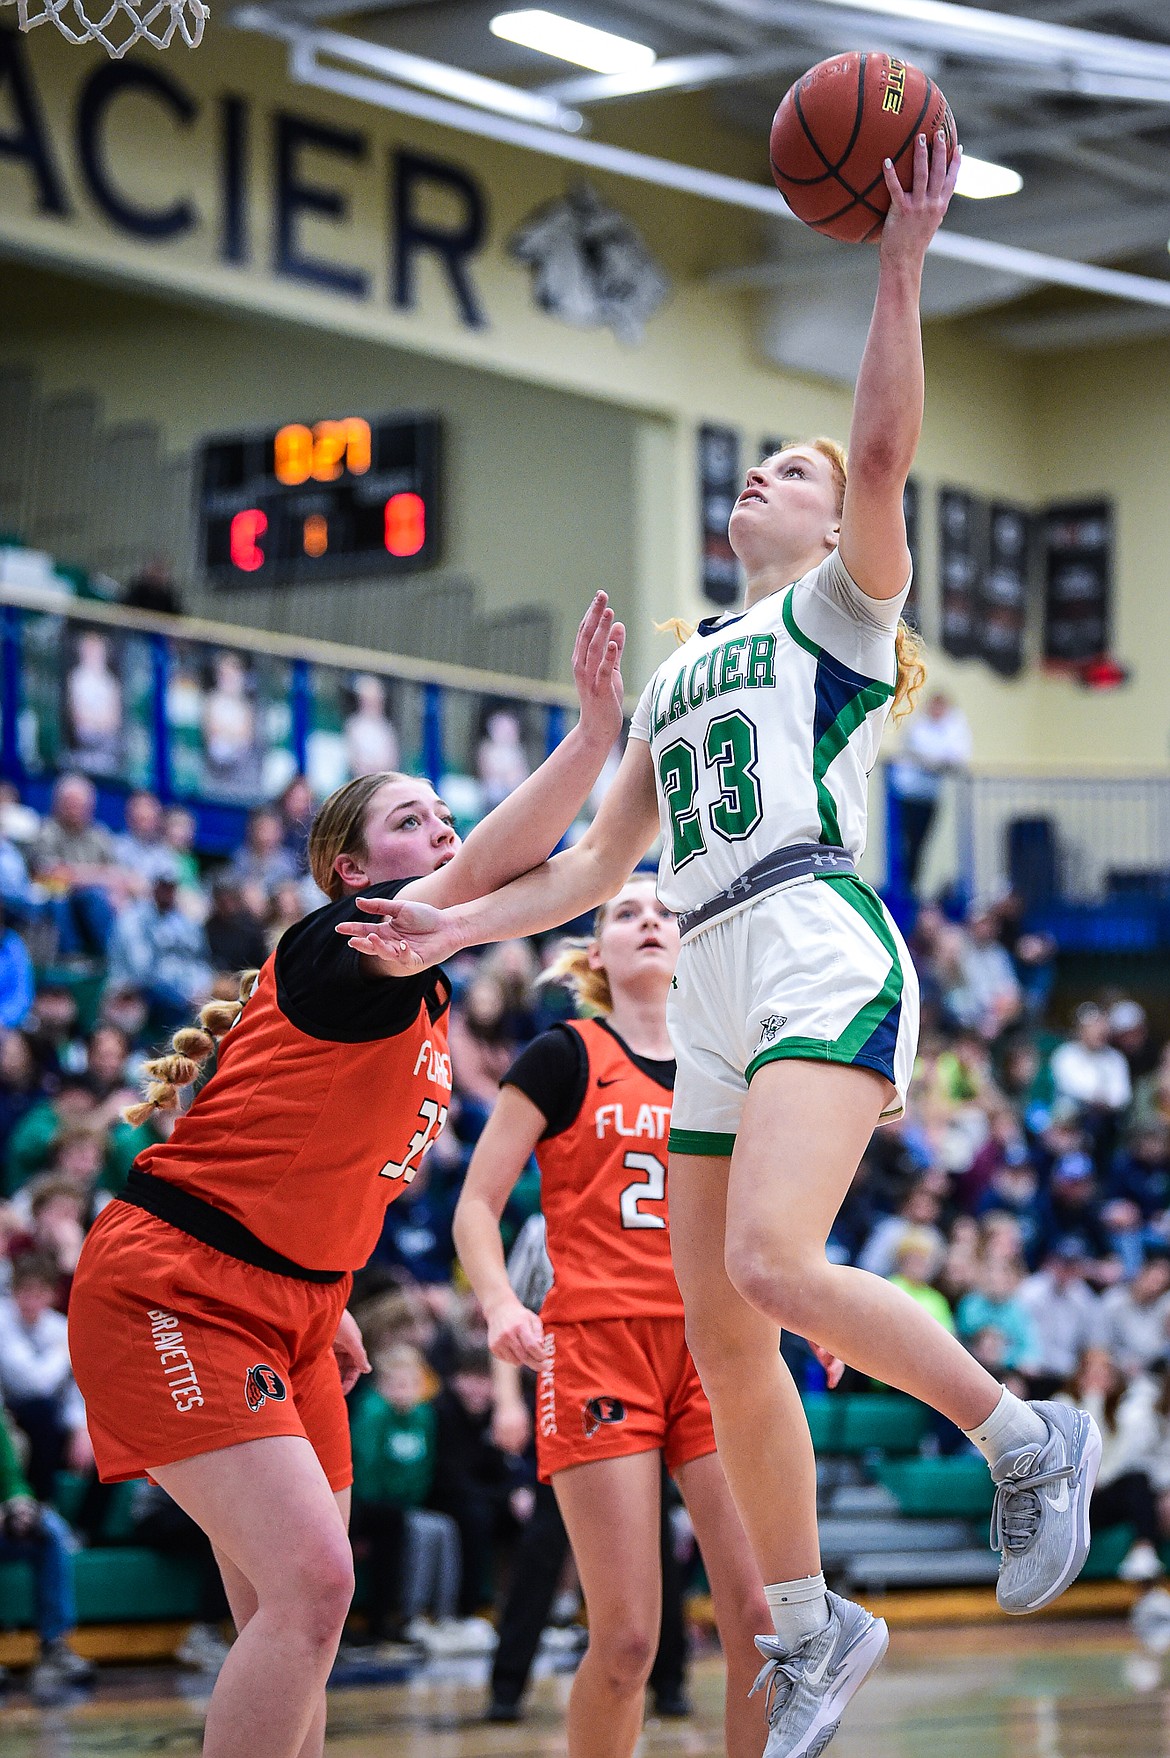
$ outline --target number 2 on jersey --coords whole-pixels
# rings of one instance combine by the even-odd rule
[[[706,768],[715,770],[721,792],[708,813],[712,829],[726,841],[742,840],[751,835],[762,818],[762,801],[756,767],[758,756],[756,725],[743,714],[734,710],[711,721],[703,745]],[[679,738],[662,751],[658,760],[659,776],[671,820],[671,865],[676,872],[707,849],[699,810],[695,804],[699,778],[695,748],[687,741]]]
[[[630,1151],[626,1153],[623,1163],[625,1169],[644,1173],[644,1178],[630,1183],[620,1194],[620,1209],[622,1225],[624,1230],[663,1229],[668,1225],[664,1214],[646,1214],[638,1207],[641,1202],[664,1202],[666,1194],[666,1167],[655,1155],[645,1152]]]
[[[410,1184],[416,1176],[423,1157],[443,1128],[448,1114],[448,1108],[431,1099],[425,1099],[419,1107],[419,1120],[421,1127],[415,1131],[401,1162],[388,1161],[380,1171],[379,1176],[394,1179],[402,1179],[405,1184]]]

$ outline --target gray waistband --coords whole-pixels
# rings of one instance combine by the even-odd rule
[[[782,848],[764,857],[744,872],[727,888],[696,909],[681,913],[678,919],[680,935],[684,938],[727,913],[792,880],[829,874],[853,874],[856,870],[853,857],[843,848],[812,843],[799,843]]]

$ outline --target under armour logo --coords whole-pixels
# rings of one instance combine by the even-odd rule
[[[774,1041],[787,1021],[787,1016],[770,1015],[761,1022],[760,1039],[761,1044]]]
[[[749,894],[752,888],[752,880],[745,875],[738,877],[727,887],[725,895],[732,899]]]

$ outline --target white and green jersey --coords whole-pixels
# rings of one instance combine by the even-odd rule
[[[738,615],[709,619],[654,673],[635,710],[630,736],[649,741],[655,772],[663,839],[658,888],[661,901],[677,913],[699,907],[767,854],[797,842],[839,845],[858,859],[867,839],[867,777],[876,759],[896,680],[895,632],[909,586],[895,599],[877,600],[860,591],[835,551],[817,569]]]

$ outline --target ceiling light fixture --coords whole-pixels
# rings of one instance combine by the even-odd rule
[[[620,74],[649,68],[657,59],[656,52],[648,46],[541,9],[528,9],[498,14],[489,22],[492,35],[599,73]]]
[[[969,155],[965,153],[956,186],[956,193],[970,199],[981,200],[1007,196],[1017,193],[1023,186],[1022,175],[1007,167]]]

